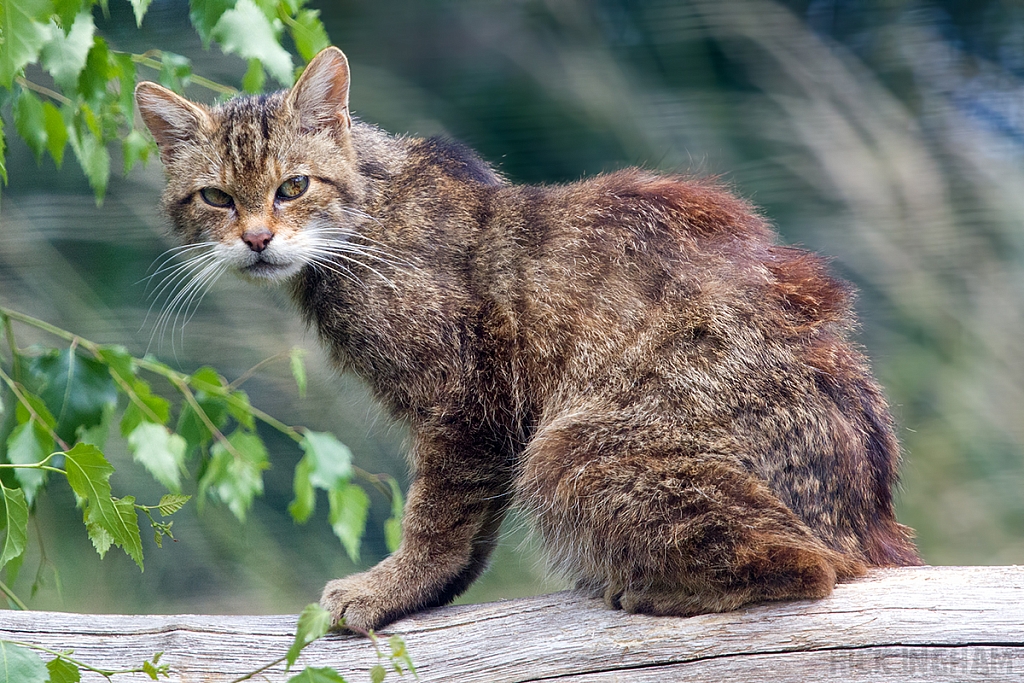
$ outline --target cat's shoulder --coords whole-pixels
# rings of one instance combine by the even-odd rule
[[[456,140],[442,136],[435,136],[411,141],[407,148],[408,158],[414,167],[430,167],[459,181],[491,186],[501,185],[505,182],[502,177],[470,147]]]

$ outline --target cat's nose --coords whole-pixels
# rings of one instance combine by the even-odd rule
[[[253,230],[246,230],[241,236],[242,240],[248,245],[251,250],[258,253],[265,250],[273,237],[273,233],[269,230],[264,228]]]

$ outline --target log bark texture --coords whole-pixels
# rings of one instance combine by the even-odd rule
[[[1018,682],[1024,680],[1024,567],[929,567],[876,570],[864,579],[837,587],[833,596],[824,600],[766,604],[729,613],[685,618],[649,617],[608,610],[601,602],[568,592],[501,602],[434,609],[400,621],[382,632],[404,637],[422,682],[503,683],[552,680],[568,683],[723,681],[963,682]],[[186,683],[225,683],[283,655],[291,644],[295,616],[122,616],[0,611],[0,639],[28,642],[58,650],[73,649],[77,659],[108,669],[136,666],[159,650],[171,668],[171,681]],[[378,656],[366,638],[333,633],[307,648],[297,665],[333,666],[351,683],[366,683]],[[283,682],[289,678],[280,665],[253,680]],[[114,681],[144,681],[148,677],[132,674]],[[83,682],[102,681],[102,677],[84,672]],[[414,680],[390,674],[388,681]]]

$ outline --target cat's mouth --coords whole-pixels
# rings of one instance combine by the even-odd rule
[[[240,274],[246,277],[259,280],[279,280],[287,278],[298,272],[301,268],[301,264],[293,262],[279,263],[270,261],[263,258],[259,258],[238,268]]]

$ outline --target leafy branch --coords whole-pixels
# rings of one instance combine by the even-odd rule
[[[115,670],[99,668],[72,657],[73,651],[58,651],[32,643],[0,639],[0,683],[51,683],[80,681],[82,669],[97,674],[111,681],[116,675],[145,674],[152,680],[171,677],[171,667],[167,664],[159,664],[164,652],[158,652],[150,659],[135,667]],[[245,674],[234,679],[229,683],[244,683],[285,663],[285,674],[293,667],[304,649],[327,634],[331,625],[331,614],[318,605],[310,604],[300,613],[292,644],[284,655]],[[370,683],[382,683],[390,671],[404,677],[407,672],[419,679],[404,642],[398,635],[388,639],[388,654],[383,652],[375,635],[371,631],[368,635],[380,661],[370,671]],[[332,667],[306,667],[299,673],[288,679],[288,683],[345,683],[345,679]],[[31,651],[53,656],[52,660],[45,663]]]
[[[142,566],[141,551],[127,513],[136,509],[149,517],[158,539],[170,535],[170,526],[152,519],[153,508],[165,516],[177,511],[167,502],[181,500],[181,477],[191,456],[200,458],[198,493],[200,504],[209,497],[224,503],[243,522],[255,496],[263,492],[262,471],[269,466],[268,453],[256,429],[257,420],[293,439],[305,453],[294,474],[295,497],[288,510],[299,524],[308,520],[315,508],[315,489],[327,491],[332,527],[352,559],[357,561],[370,498],[352,479],[359,479],[379,489],[392,500],[392,518],[388,520],[386,537],[393,550],[403,501],[396,481],[385,475],[375,475],[352,465],[352,452],[331,434],[288,425],[252,405],[246,393],[206,366],[191,374],[179,372],[151,357],[133,357],[122,347],[97,343],[20,312],[0,307],[0,322],[11,348],[12,364],[26,380],[19,383],[0,366],[0,377],[17,402],[16,424],[6,439],[6,463],[0,463],[0,472],[11,470],[30,505],[49,472],[68,477],[77,495],[100,506],[95,513],[87,509],[87,525],[101,555],[108,549],[107,534]],[[119,393],[128,399],[119,426],[135,459],[174,496],[155,506],[142,506],[109,496],[109,476],[114,472],[97,444],[79,440],[84,433],[106,434],[113,419]],[[70,343],[65,351],[53,349],[32,357],[19,350],[13,336],[12,320],[37,328]],[[182,397],[176,426],[171,429],[171,401],[155,392],[142,372],[160,377]],[[293,362],[292,369],[298,381],[304,381],[304,369]],[[65,470],[50,463],[55,460],[64,460]],[[109,510],[108,497],[120,512]],[[73,394],[77,401],[69,407],[68,396]]]
[[[156,653],[152,658],[133,668],[112,670],[95,667],[72,657],[73,651],[57,651],[35,644],[17,641],[0,640],[0,680],[21,683],[50,683],[80,681],[81,669],[97,674],[111,681],[114,676],[140,673],[148,675],[151,680],[158,680],[160,676],[169,677],[169,666],[158,664],[163,653]],[[52,655],[56,657],[44,664],[38,656],[34,655],[31,651]]]
[[[293,439],[305,453],[294,472],[295,497],[288,510],[297,523],[306,522],[315,508],[316,488],[327,491],[330,523],[348,554],[357,561],[370,500],[355,478],[383,490],[391,498],[392,514],[384,527],[390,548],[398,547],[402,494],[394,478],[367,473],[351,464],[351,452],[332,435],[289,425],[252,406],[240,385],[255,369],[230,384],[210,367],[188,374],[179,372],[151,357],[137,358],[118,345],[102,345],[17,311],[0,306],[0,328],[7,339],[10,373],[0,364],[0,380],[14,400],[15,409],[0,461],[0,531],[5,531],[0,552],[0,566],[13,578],[27,547],[29,512],[48,475],[64,476],[84,508],[83,519],[90,539],[101,556],[117,544],[142,568],[144,563],[137,515],[147,516],[158,546],[164,537],[172,538],[172,523],[155,518],[154,510],[164,519],[181,509],[191,498],[181,493],[181,476],[190,458],[200,457],[198,495],[222,501],[242,521],[255,496],[262,492],[262,470],[269,466],[266,448],[256,430],[257,420]],[[126,398],[119,425],[135,459],[170,491],[155,505],[137,504],[133,496],[113,497],[110,481],[114,469],[100,449],[117,413],[118,395]],[[329,614],[313,604],[302,613],[294,645],[285,656],[238,680],[246,680],[285,661],[290,669],[302,648],[325,634],[330,625]],[[124,673],[146,673],[155,680],[168,672],[157,656],[135,669],[112,671],[96,668],[42,647],[20,644],[56,656],[46,667],[79,667],[108,677]],[[68,342],[67,348],[26,351],[18,347],[12,321],[36,328]],[[414,670],[401,640],[390,641],[391,654],[386,658],[373,638],[378,654],[398,674]],[[162,378],[181,397],[176,427],[171,428],[172,402],[154,391],[142,372]],[[307,668],[290,681],[344,681],[339,674],[328,668]],[[288,354],[297,385],[304,386],[305,371],[300,352]],[[0,642],[0,655],[21,666],[16,643]],[[0,590],[20,609],[26,605],[1,581]],[[381,681],[389,669],[382,664],[371,671],[371,681]],[[48,680],[27,677],[8,679],[21,681]]]
[[[111,165],[109,144],[119,144],[126,175],[136,163],[148,160],[155,148],[147,134],[134,128],[132,96],[138,66],[156,70],[156,80],[179,93],[192,84],[224,97],[235,94],[238,90],[192,73],[190,60],[178,54],[154,49],[138,55],[116,50],[98,33],[92,11],[98,0],[5,0],[0,7],[0,105],[9,101],[15,129],[39,161],[48,154],[59,169],[69,145],[100,203],[107,189]],[[282,85],[291,85],[295,71],[292,56],[280,43],[286,35],[305,61],[330,43],[316,10],[305,8],[306,0],[190,0],[190,20],[206,47],[216,43],[223,52],[246,60],[248,67],[241,85],[246,92],[261,92],[269,76]],[[0,117],[0,179],[7,183],[5,121]],[[130,0],[139,27],[144,19],[151,0]],[[24,73],[27,67],[34,67],[31,79]],[[108,0],[99,0],[105,14]]]
[[[327,634],[332,626],[331,614],[315,603],[306,606],[299,616],[293,642],[286,654],[246,674],[232,680],[228,683],[242,683],[284,663],[286,673],[294,665],[302,650]],[[361,633],[370,639],[380,662],[369,670],[371,683],[381,683],[387,676],[389,669],[400,676],[410,673],[418,679],[413,663],[403,640],[397,634],[388,640],[389,653],[385,655],[380,647],[378,637],[371,631]],[[306,667],[301,673],[289,679],[289,683],[345,683],[344,679],[331,667]]]

